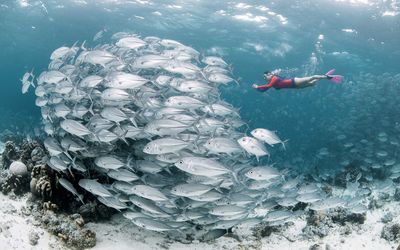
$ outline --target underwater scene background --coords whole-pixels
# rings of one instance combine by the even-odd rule
[[[370,239],[378,246],[395,246],[400,238],[400,215],[396,208],[400,199],[400,119],[398,115],[400,84],[400,0],[219,1],[181,0],[152,1],[148,0],[72,0],[68,1],[0,0],[0,191],[15,201],[28,204],[23,209],[48,231],[61,239],[67,247],[84,248],[96,246],[96,237],[116,242],[113,234],[101,234],[107,225],[123,229],[118,237],[140,242],[143,234],[162,240],[167,247],[177,243],[201,244],[220,238],[225,245],[227,235],[248,248],[281,247],[284,241],[297,242],[309,246],[310,240],[329,239],[340,249],[348,249],[339,238],[343,236],[350,242],[358,240],[351,233]],[[287,78],[324,74],[333,68],[345,79],[339,84],[323,80],[311,88],[258,91],[252,88],[253,83],[264,84],[263,72],[268,70]],[[8,218],[7,197],[1,195],[0,217]],[[36,85],[23,95],[30,80]],[[192,79],[197,89],[186,88]],[[125,225],[126,220],[133,222],[138,228]],[[375,241],[377,235],[389,242]],[[221,103],[220,111],[212,108]],[[28,230],[23,222],[21,228]]]
[[[398,143],[397,93],[399,93],[400,21],[398,14],[400,2],[396,1],[340,0],[336,1],[149,1],[144,0],[130,1],[37,1],[19,0],[15,1],[0,1],[0,46],[0,73],[2,77],[0,88],[1,128],[22,133],[35,133],[31,128],[40,126],[40,111],[34,104],[34,92],[22,96],[20,80],[25,71],[39,72],[46,68],[51,52],[62,45],[72,46],[75,42],[86,42],[89,46],[97,42],[107,42],[111,35],[120,31],[134,32],[142,36],[155,36],[177,40],[196,49],[204,54],[221,56],[233,67],[234,77],[240,79],[240,85],[233,84],[221,88],[223,99],[240,109],[241,117],[248,122],[250,128],[263,127],[276,131],[283,140],[288,139],[287,150],[272,154],[272,160],[285,162],[292,167],[304,168],[325,167],[329,169],[337,168],[358,157],[346,143],[356,144],[363,139],[374,141],[381,132],[388,134],[389,140]],[[262,74],[265,70],[278,70],[280,75],[291,77],[325,73],[332,68],[346,77],[342,85],[321,82],[316,87],[299,90],[257,92],[250,88],[253,82],[263,83]],[[394,150],[392,144],[374,145],[373,150]],[[317,153],[327,148],[329,153],[323,156]],[[336,139],[340,135],[344,135],[345,139]],[[358,155],[359,160],[366,156]]]

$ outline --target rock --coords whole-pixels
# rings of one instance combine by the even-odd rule
[[[383,207],[384,205],[384,201],[379,199],[374,199],[370,201],[369,205],[369,209],[378,209]]]
[[[5,143],[5,147],[4,150],[2,154],[2,167],[6,169],[8,168],[12,161],[14,161],[18,159],[19,157],[19,153],[17,148],[14,142],[12,141],[8,141]]]
[[[334,250],[334,249],[331,245],[327,244],[326,244],[325,248],[327,249],[325,250]]]
[[[40,238],[37,232],[31,231],[30,231],[28,236],[29,238],[29,243],[33,246],[37,245],[39,238]]]
[[[394,196],[394,200],[399,201],[400,201],[400,188],[396,188],[395,195]]]
[[[18,195],[22,195],[28,191],[29,189],[29,175],[22,176],[18,175],[14,175],[9,173],[8,174],[1,182],[0,190],[5,195],[10,193],[9,197],[11,198],[13,194]]]
[[[9,203],[10,204],[4,204],[2,209],[4,213],[10,214],[14,214],[18,211],[17,210],[14,205],[13,205]]]
[[[362,214],[352,213],[349,211],[345,209],[335,209],[330,216],[333,222],[341,225],[345,225],[346,222],[354,223],[359,224],[364,224],[364,223],[366,219],[366,214],[364,213]]]
[[[36,189],[36,185],[38,180],[36,178],[32,178],[30,182],[30,191],[33,195],[38,196],[40,195],[35,191],[37,191]]]
[[[112,212],[109,208],[104,205],[97,202],[89,202],[85,204],[84,204],[78,208],[78,213],[81,215],[85,222],[96,221],[102,220],[106,220],[110,218],[112,214]]]
[[[16,176],[24,176],[28,175],[28,170],[25,164],[20,161],[13,161],[10,166],[9,169],[10,173]]]
[[[321,244],[316,244],[312,245],[309,249],[310,250],[323,250],[323,248]]]
[[[328,235],[329,230],[327,226],[326,225],[322,225],[320,226],[305,226],[307,227],[303,228],[303,232],[306,237],[312,239],[316,236],[322,238]]]
[[[396,223],[392,224],[389,224],[384,226],[381,233],[381,238],[385,239],[389,241],[394,241],[400,239],[400,224]]]
[[[393,214],[390,212],[389,212],[385,214],[381,219],[382,222],[386,224],[387,223],[392,221],[393,219]]]
[[[37,210],[37,208],[33,208],[33,215],[35,219],[41,222],[41,225],[64,242],[67,247],[74,249],[84,249],[94,247],[96,243],[96,235],[94,232],[84,228],[84,225],[78,225],[77,220],[83,220],[79,214],[67,215],[63,213],[59,213],[48,210]],[[35,204],[34,207],[38,207]]]
[[[260,238],[269,237],[272,233],[277,232],[279,231],[278,227],[274,226],[264,225],[266,224],[262,225],[261,225],[255,229],[255,235],[256,235]]]

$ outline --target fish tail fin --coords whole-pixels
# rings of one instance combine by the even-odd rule
[[[83,194],[79,194],[81,195],[77,195],[78,199],[80,200],[82,204],[85,204],[83,200]]]
[[[240,85],[240,81],[243,79],[240,77],[237,79],[238,80],[234,79],[234,83],[235,81],[238,86]]]
[[[89,97],[91,103],[88,110],[90,114],[91,113],[93,117],[95,115],[93,111],[93,107],[94,103],[91,96],[90,94]]]
[[[286,140],[282,142],[282,145],[284,149],[285,151],[286,149],[285,143],[289,141],[291,139],[286,139]]]
[[[166,167],[164,170],[170,175],[172,175],[172,173],[169,167]]]
[[[77,45],[79,41],[77,41],[79,40],[75,41],[73,45],[72,44],[71,48],[77,47],[75,46]]]
[[[201,69],[200,71],[201,76],[202,75],[204,79],[208,80],[207,76],[205,74]]]
[[[129,143],[124,136],[120,136],[119,139],[123,141],[128,147],[129,145]]]
[[[228,67],[229,72],[232,73],[233,73],[234,70],[233,65],[234,64],[229,64]]]
[[[88,49],[86,48],[85,47],[86,40],[84,40],[80,47],[81,50],[85,51]]]
[[[136,127],[137,128],[138,127],[137,123],[135,119],[135,116],[132,117],[128,119],[131,121],[132,125]]]
[[[221,191],[221,187],[220,187],[224,181],[225,180],[223,180],[219,181],[216,185],[215,190],[220,193],[223,194],[224,193],[222,189]]]
[[[240,181],[236,172],[231,172],[230,174],[234,181],[235,182],[238,184],[243,185],[244,185],[244,183]]]

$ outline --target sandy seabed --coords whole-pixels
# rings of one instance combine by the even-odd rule
[[[346,236],[339,230],[339,226],[332,228],[328,235],[321,239],[312,240],[301,237],[302,231],[306,224],[305,220],[297,219],[294,223],[281,232],[274,233],[259,240],[251,236],[244,237],[241,242],[231,237],[224,236],[212,242],[196,242],[189,244],[184,244],[167,239],[160,234],[143,230],[135,226],[120,215],[114,215],[110,221],[99,223],[89,223],[85,226],[96,233],[97,243],[93,249],[103,250],[154,249],[182,249],[203,250],[226,249],[265,249],[294,250],[322,249],[331,250],[350,250],[367,249],[375,250],[396,249],[400,243],[386,241],[380,237],[384,224],[381,220],[384,214],[391,212],[394,217],[392,223],[400,223],[400,203],[392,201],[377,209],[368,211],[365,223],[360,226],[360,230],[353,231]],[[40,227],[40,223],[36,222],[31,215],[24,214],[22,207],[26,204],[27,196],[12,198],[0,194],[0,249],[67,249],[57,237],[50,234],[44,229]],[[320,247],[310,248],[317,243]]]

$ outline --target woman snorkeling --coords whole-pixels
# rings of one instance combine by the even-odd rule
[[[331,81],[335,83],[341,83],[343,77],[340,75],[333,75],[334,71],[334,68],[323,75],[315,75],[306,77],[302,77],[286,78],[279,76],[269,71],[264,72],[263,76],[267,83],[263,85],[252,84],[252,87],[262,92],[263,92],[273,87],[278,90],[285,88],[303,88],[313,86],[315,85],[317,81],[325,79]]]

